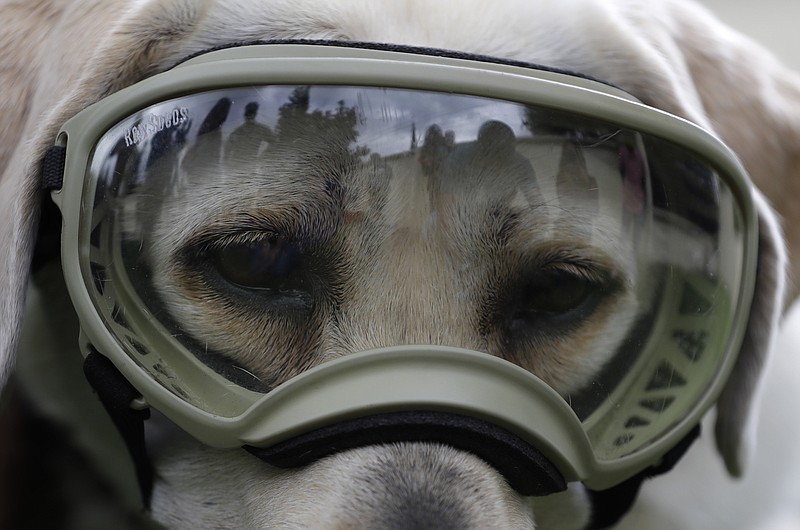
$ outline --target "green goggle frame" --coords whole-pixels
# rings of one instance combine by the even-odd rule
[[[56,142],[67,151],[64,186],[51,195],[63,213],[62,258],[67,284],[82,326],[81,347],[85,354],[93,348],[107,356],[144,397],[131,406],[153,406],[200,441],[216,447],[268,447],[308,431],[363,416],[409,410],[438,411],[471,417],[502,427],[538,449],[568,481],[580,481],[597,490],[610,487],[656,463],[692,429],[715,402],[732,370],[747,322],[755,275],[757,223],[746,174],[732,153],[711,134],[682,119],[641,104],[614,87],[567,74],[452,57],[429,56],[406,52],[301,44],[264,44],[219,50],[197,56],[168,71],[131,86],[91,106],[64,125]],[[731,214],[736,232],[721,243],[735,262],[734,271],[716,282],[694,271],[673,270],[662,289],[648,341],[640,347],[646,351],[603,401],[581,418],[564,397],[522,367],[485,353],[443,346],[403,345],[352,354],[318,365],[265,393],[237,386],[193,355],[142,304],[124,272],[112,272],[119,257],[113,248],[101,257],[90,246],[97,223],[90,217],[96,210],[97,176],[91,162],[108,130],[149,106],[206,92],[273,85],[374,87],[461,94],[536,106],[614,124],[673,143],[710,167],[727,194],[722,201]],[[108,272],[109,283],[99,290],[93,265],[100,263]],[[701,297],[700,310],[686,311],[687,298]],[[677,373],[685,382],[673,385],[663,382]],[[702,343],[702,356],[691,353],[698,340]],[[125,308],[125,319],[114,318],[119,307]],[[100,234],[111,242],[114,234]]]

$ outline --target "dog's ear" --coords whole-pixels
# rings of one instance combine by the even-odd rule
[[[760,192],[755,194],[759,218],[759,251],[756,290],[742,348],[733,373],[718,403],[715,433],[718,448],[730,473],[737,477],[744,472],[755,445],[761,382],[784,309],[797,297],[800,260],[800,210],[796,202],[800,192],[800,76],[787,69],[758,45],[726,28],[702,9],[693,9],[681,16],[681,28],[677,40],[710,124],[740,158]],[[791,258],[786,283],[787,263],[785,243]]]
[[[759,255],[755,297],[742,348],[733,373],[718,402],[716,432],[717,445],[729,472],[736,477],[743,473],[754,446],[757,426],[760,388],[783,311],[800,292],[800,209],[796,202],[800,196],[800,76],[786,68],[758,44],[724,25],[702,6],[683,0],[665,0],[648,4],[622,1],[604,4],[609,30],[589,45],[592,49],[611,50],[606,60],[595,61],[588,69],[589,73],[623,87],[646,103],[683,117],[716,133],[739,157],[757,189],[756,201],[759,217]],[[624,53],[624,64],[616,58]],[[786,252],[788,248],[788,281]]]
[[[715,432],[717,446],[731,475],[740,476],[744,473],[755,445],[762,375],[767,366],[784,304],[786,255],[777,220],[760,194],[756,192],[756,201],[759,212],[759,247],[756,286],[747,328],[744,337],[741,350],[732,374],[717,404],[717,414]]]
[[[34,22],[37,32],[53,42],[35,43],[52,56],[40,66],[28,65],[29,78],[40,80],[27,101],[30,114],[19,116],[17,121],[28,125],[9,124],[17,129],[17,146],[0,176],[0,311],[0,390],[4,387],[9,375],[13,370],[20,332],[32,253],[35,242],[42,194],[40,190],[40,167],[45,150],[54,143],[58,130],[65,121],[87,106],[108,95],[157,72],[182,52],[181,45],[195,29],[205,13],[206,2],[189,0],[146,2],[114,14],[115,7],[97,9],[74,21],[70,15],[57,13],[32,21],[34,15],[20,8],[19,19],[4,20],[4,25],[19,29]],[[86,36],[86,43],[62,44],[65,24],[69,25],[68,33],[73,37]],[[30,89],[21,81],[3,89],[22,92]],[[0,66],[12,61],[2,58]],[[39,25],[53,24],[43,30]],[[82,20],[86,27],[76,27]],[[69,69],[80,69],[79,75]],[[86,10],[76,5],[76,11]]]
[[[672,0],[660,5],[660,15],[642,18],[641,13],[625,13],[638,28],[635,38],[648,41],[649,49],[659,51],[663,77],[671,82],[651,84],[640,96],[646,102],[683,116],[713,130],[738,156],[748,171],[756,188],[756,203],[759,215],[759,253],[756,291],[741,353],[717,407],[716,441],[730,474],[737,476],[743,473],[755,442],[759,390],[783,311],[797,296],[800,261],[800,207],[796,204],[800,193],[800,76],[784,67],[768,52],[759,45],[722,24],[704,8],[681,0]],[[788,283],[786,251],[788,243]]]

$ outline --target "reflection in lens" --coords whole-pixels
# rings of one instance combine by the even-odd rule
[[[111,129],[95,149],[90,178],[97,179],[84,270],[93,300],[127,354],[170,391],[212,413],[235,416],[251,403],[230,388],[244,386],[234,372],[246,373],[263,388],[275,386],[330,358],[372,348],[410,344],[444,345],[482,351],[505,358],[534,373],[571,403],[598,453],[608,460],[640,450],[669,430],[716,375],[716,358],[728,338],[741,271],[741,215],[732,192],[708,162],[672,142],[585,116],[532,105],[457,94],[369,87],[270,86],[237,88],[194,94],[148,107]],[[176,372],[207,369],[213,374],[181,379]]]

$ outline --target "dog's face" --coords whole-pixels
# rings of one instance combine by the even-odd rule
[[[301,135],[254,142],[257,132],[236,141],[235,129],[249,123],[240,108],[227,125],[194,134],[194,145],[151,166],[147,183],[121,194],[124,228],[131,241],[148,234],[137,259],[149,269],[151,286],[169,314],[191,340],[268,389],[327,360],[367,349],[406,344],[448,345],[488,352],[529,370],[565,397],[591,380],[628,333],[638,310],[652,301],[641,294],[649,272],[638,263],[636,232],[619,212],[598,207],[597,197],[557,190],[578,176],[602,179],[593,169],[588,147],[563,137],[552,142],[548,165],[521,140],[505,158],[522,157],[522,165],[463,163],[479,140],[450,139],[450,164],[433,171],[421,161],[427,135],[418,149],[371,155],[355,154],[360,139],[306,127]],[[646,102],[704,125],[723,118],[707,115],[696,94],[707,97],[709,82],[685,72],[686,62],[665,55],[666,43],[683,46],[691,68],[702,65],[687,15],[707,16],[670,2],[653,8],[651,16],[593,1],[529,6],[527,2],[436,4],[401,2],[374,4],[246,1],[222,3],[157,0],[140,3],[111,35],[72,97],[56,111],[40,144],[47,145],[62,122],[93,101],[167,67],[186,55],[218,45],[257,39],[308,38],[385,42],[436,47],[540,63],[582,72],[615,83]],[[295,470],[277,470],[238,450],[214,450],[162,425],[150,447],[158,475],[152,505],[155,516],[171,528],[508,528],[577,529],[586,526],[591,510],[581,485],[545,498],[525,498],[511,489],[497,470],[470,454],[435,443],[406,443],[349,450]],[[753,337],[742,357],[756,364],[767,349],[782,292],[781,248],[770,209],[759,203],[762,220],[761,281],[754,311],[765,333]],[[737,467],[750,382],[758,370],[738,367],[721,412],[720,442],[731,470]],[[680,35],[635,38],[642,18],[655,27],[665,18],[683,23]],[[731,128],[719,132],[737,147],[743,142]],[[778,168],[760,178],[778,178]],[[749,167],[758,167],[759,159],[745,160]]]

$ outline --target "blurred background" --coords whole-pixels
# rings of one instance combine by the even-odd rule
[[[743,0],[698,0],[713,11],[724,21],[740,31],[757,40],[770,49],[780,57],[782,61],[800,72],[800,35],[798,31],[798,24],[800,20],[800,0],[763,0],[759,1]]]

